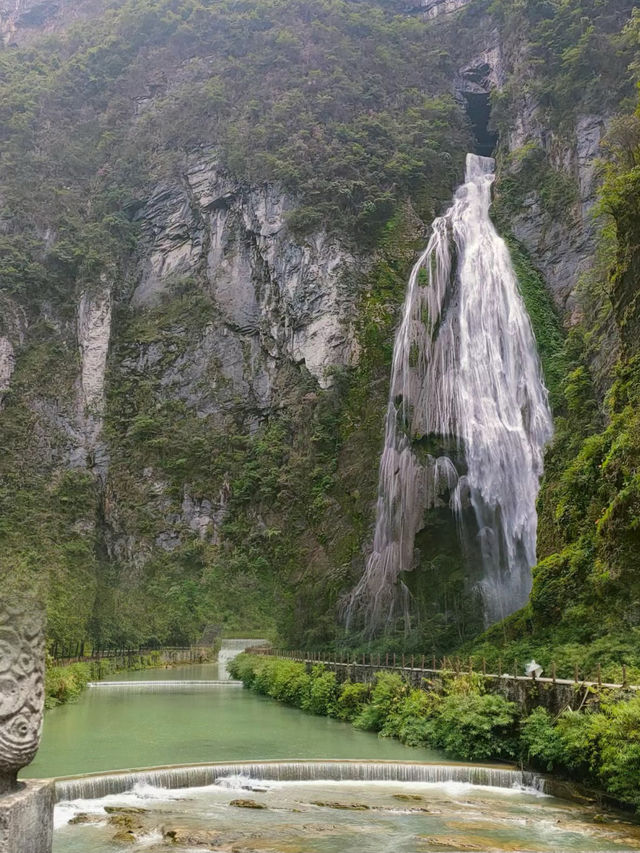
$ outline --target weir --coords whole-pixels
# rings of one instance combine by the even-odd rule
[[[220,650],[218,654],[219,676],[222,679],[230,679],[227,667],[228,663],[246,649],[264,646],[269,646],[269,641],[263,638],[258,639],[236,638],[231,639],[222,639]]]
[[[165,681],[157,680],[133,681],[113,681],[89,682],[88,687],[94,689],[120,691],[160,692],[180,690],[203,690],[227,687],[243,686],[241,681],[229,680],[169,680]]]
[[[410,275],[401,324],[395,339],[383,453],[381,457],[373,549],[361,580],[347,601],[347,626],[361,620],[371,635],[400,619],[408,629],[410,595],[400,576],[413,570],[416,533],[424,528],[426,511],[447,506],[456,522],[463,560],[470,579],[478,566],[472,589],[479,596],[486,625],[505,617],[526,603],[531,585],[531,568],[536,562],[536,500],[543,467],[543,450],[552,433],[552,420],[531,325],[519,289],[506,244],[498,235],[489,216],[495,162],[491,158],[468,154],[465,182],[457,191],[449,211],[434,221],[431,239]]]
[[[56,779],[56,801],[60,802],[81,799],[95,799],[128,791],[141,784],[170,789],[210,786],[238,776],[257,780],[287,782],[316,781],[367,781],[437,783],[458,782],[500,788],[531,788],[544,794],[545,780],[541,777],[520,769],[458,764],[327,760],[317,761],[303,761],[241,762],[163,767]]]

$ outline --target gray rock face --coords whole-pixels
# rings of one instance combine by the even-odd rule
[[[140,280],[133,294],[133,305],[141,309],[156,305],[182,280],[192,277],[201,280],[220,310],[220,321],[203,337],[196,359],[193,352],[185,365],[176,365],[166,379],[167,385],[185,387],[198,377],[198,366],[215,357],[222,375],[238,394],[252,393],[258,406],[268,405],[275,369],[282,358],[305,366],[323,388],[330,384],[330,368],[351,363],[356,355],[349,331],[353,303],[348,281],[354,270],[354,258],[334,239],[319,231],[302,244],[294,240],[286,226],[286,215],[296,204],[275,186],[244,187],[231,180],[209,158],[192,164],[185,174],[183,183],[159,187],[140,213],[143,243]]]
[[[500,89],[505,81],[505,72],[498,32],[494,29],[490,35],[491,43],[468,63],[458,70],[456,82],[456,91],[461,94],[466,92],[476,94],[488,94],[494,89]]]
[[[51,32],[87,15],[101,7],[101,0],[0,0],[0,41],[8,45],[21,44],[45,32]]]
[[[94,464],[103,471],[106,465],[106,451],[101,439],[103,414],[105,401],[104,396],[105,376],[111,329],[112,298],[110,286],[103,279],[95,293],[85,292],[81,295],[77,311],[77,339],[81,362],[77,396],[77,413],[78,439],[74,449],[72,463],[80,467],[84,466],[88,458],[92,456]]]
[[[519,147],[529,141],[544,145],[548,152],[551,164],[574,178],[578,189],[578,199],[569,216],[551,220],[545,210],[537,190],[530,194],[521,213],[511,223],[515,236],[527,249],[546,281],[554,300],[569,322],[576,309],[575,290],[581,274],[590,268],[596,247],[597,225],[593,212],[597,191],[596,162],[600,154],[600,142],[606,131],[607,118],[603,116],[589,115],[579,117],[576,123],[574,140],[567,142],[561,142],[539,125],[537,108],[525,99],[525,111],[520,114],[517,133],[512,136],[510,143],[517,142]]]
[[[472,2],[472,0],[422,0],[421,7],[424,11],[426,18],[435,18],[442,15],[446,15],[457,11]]]
[[[5,394],[9,390],[11,378],[15,369],[15,356],[14,349],[9,339],[5,337],[0,337],[0,409]]]

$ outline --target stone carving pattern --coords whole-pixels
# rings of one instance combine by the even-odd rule
[[[38,749],[42,727],[44,704],[44,631],[43,618],[38,608],[31,602],[22,601],[17,603],[0,602],[0,795],[15,788],[17,772],[32,761]]]

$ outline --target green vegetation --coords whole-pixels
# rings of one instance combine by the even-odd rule
[[[45,708],[50,709],[58,705],[74,701],[83,691],[89,682],[101,680],[112,674],[123,671],[136,671],[165,665],[160,652],[151,652],[131,657],[124,666],[123,661],[109,658],[98,658],[89,662],[80,662],[56,667],[48,658],[46,667],[45,686]]]
[[[631,17],[636,14],[632,0],[613,0],[605,3],[600,0],[514,0],[492,0],[490,10],[498,19],[506,43],[523,54],[520,69],[496,95],[496,109],[493,117],[501,131],[508,130],[515,101],[525,99],[540,106],[546,119],[555,132],[568,131],[577,116],[613,109],[627,97],[633,96],[634,81],[627,67],[637,59],[637,44],[632,27],[627,26]]]
[[[594,677],[599,663],[608,679],[620,682],[624,663],[631,681],[640,680],[640,626],[637,609],[640,598],[640,538],[637,525],[640,514],[640,418],[640,352],[639,348],[640,312],[637,297],[639,231],[637,169],[640,158],[640,113],[617,118],[604,142],[610,157],[603,171],[600,211],[603,221],[600,252],[592,271],[583,277],[579,290],[580,320],[571,330],[559,358],[561,381],[556,397],[556,436],[546,458],[544,479],[539,499],[538,564],[534,569],[532,595],[526,608],[488,631],[481,639],[465,649],[483,656],[494,665],[499,656],[507,660],[535,657],[549,671],[552,660],[566,672],[576,665],[584,675]],[[639,23],[634,17],[636,36]]]
[[[559,166],[558,152],[581,115],[629,109],[637,72],[640,19],[629,0],[475,1],[459,14],[435,24],[407,15],[404,2],[370,0],[109,0],[97,16],[17,48],[0,50],[0,330],[17,342],[18,362],[0,413],[0,575],[17,585],[37,584],[47,596],[50,640],[63,648],[87,640],[105,646],[192,642],[208,624],[228,633],[258,630],[296,645],[344,644],[337,618],[341,597],[363,570],[363,547],[370,539],[394,329],[409,270],[428,223],[449,197],[471,141],[466,117],[451,95],[451,82],[497,22],[504,42],[505,84],[494,98],[493,120],[505,141],[518,114],[540,125],[540,141],[501,154],[494,214],[510,246],[539,347],[557,423],[539,503],[539,563],[529,606],[472,643],[482,626],[452,520],[434,512],[416,540],[416,569],[407,580],[420,615],[410,636],[391,633],[378,647],[442,653],[462,647],[495,662],[534,656],[545,666],[593,675],[599,662],[606,677],[619,680],[623,661],[631,678],[640,678],[639,460],[640,314],[637,306],[640,136],[638,115],[625,114],[612,124],[601,209],[606,212],[600,259],[583,282],[570,334],[566,335],[531,260],[510,235],[510,222],[536,193],[546,223],[571,220],[578,197],[577,181]],[[159,304],[143,311],[129,299],[139,277],[139,214],[149,194],[170,181],[184,181],[185,164],[205,151],[241,186],[274,181],[296,199],[287,226],[302,245],[315,230],[328,230],[358,259],[359,269],[340,285],[351,304],[357,365],[334,373],[331,387],[323,389],[304,367],[276,354],[277,380],[267,409],[239,393],[212,356],[197,382],[186,379],[185,365],[203,360],[202,342],[221,317],[205,268],[174,281]],[[80,458],[76,308],[80,292],[94,292],[102,278],[113,285],[114,319],[108,365],[102,460]],[[184,507],[209,506],[213,520],[205,533],[194,528]],[[363,693],[354,685],[338,715],[359,717]],[[315,708],[331,702],[329,679],[309,701]],[[240,357],[248,373],[252,356],[248,341]],[[468,699],[468,715],[490,711]]]
[[[380,673],[372,685],[349,681],[339,684],[334,673],[326,671],[321,665],[315,665],[308,673],[304,664],[287,660],[242,654],[232,661],[229,668],[233,676],[258,692],[306,711],[352,722],[356,728],[377,732],[383,737],[396,737],[408,745],[440,748],[455,758],[480,761],[492,758],[513,758],[516,753],[516,706],[499,696],[485,693],[480,678],[476,676],[452,678],[447,681],[443,692],[427,692],[411,687],[396,673]]]
[[[577,781],[600,787],[617,800],[640,810],[640,798],[637,782],[640,771],[640,696],[624,701],[606,700],[598,710],[564,711],[554,718],[542,706],[523,717],[517,706],[500,695],[486,692],[482,677],[477,675],[449,676],[441,683],[424,682],[424,689],[412,688],[396,673],[379,673],[372,685],[348,681],[339,685],[334,674],[317,664],[308,672],[305,665],[290,660],[243,654],[232,661],[229,668],[234,677],[258,692],[303,710],[352,722],[357,728],[378,732],[381,737],[395,737],[408,745],[441,749],[452,758],[470,761],[517,759],[536,769],[556,772]]]
[[[115,0],[96,16],[17,49],[0,50],[0,219],[0,334],[11,333],[22,316],[28,329],[0,419],[0,569],[19,583],[38,585],[48,599],[50,641],[69,647],[86,639],[104,646],[191,642],[207,623],[229,630],[258,630],[313,639],[335,632],[335,604],[354,573],[369,520],[385,389],[370,390],[387,377],[393,328],[416,236],[451,194],[470,138],[465,116],[449,92],[459,47],[453,39],[449,49],[426,22],[403,14],[399,3],[292,0],[202,3],[198,0]],[[224,418],[202,414],[166,389],[166,373],[194,355],[197,342],[218,315],[205,275],[178,281],[157,309],[142,311],[128,307],[139,209],[154,187],[183,175],[185,160],[206,148],[239,183],[275,181],[299,201],[287,224],[303,243],[309,230],[328,229],[354,250],[372,257],[347,286],[360,311],[356,332],[363,358],[355,370],[335,377],[334,387],[324,392],[302,367],[282,368],[272,407],[257,420],[249,400],[238,399],[213,362],[201,383],[216,389],[207,405],[224,411]],[[94,458],[76,458],[78,357],[74,331],[77,296],[103,279],[114,285],[114,317],[105,420],[106,481]],[[216,533],[203,540],[185,524],[173,530],[185,500],[214,502],[223,493],[227,509]],[[132,368],[148,347],[161,354],[144,372]]]

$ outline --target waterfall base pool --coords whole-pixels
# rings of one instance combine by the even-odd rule
[[[54,853],[114,853],[126,845],[129,850],[159,853],[170,850],[191,853],[201,849],[226,853],[395,853],[430,853],[434,851],[530,851],[537,853],[556,853],[560,851],[619,851],[640,849],[640,828],[623,822],[600,823],[595,810],[541,795],[532,789],[491,788],[460,783],[299,781],[286,783],[239,775],[228,777],[209,787],[171,790],[139,784],[130,792],[93,800],[78,800],[57,805]]]

